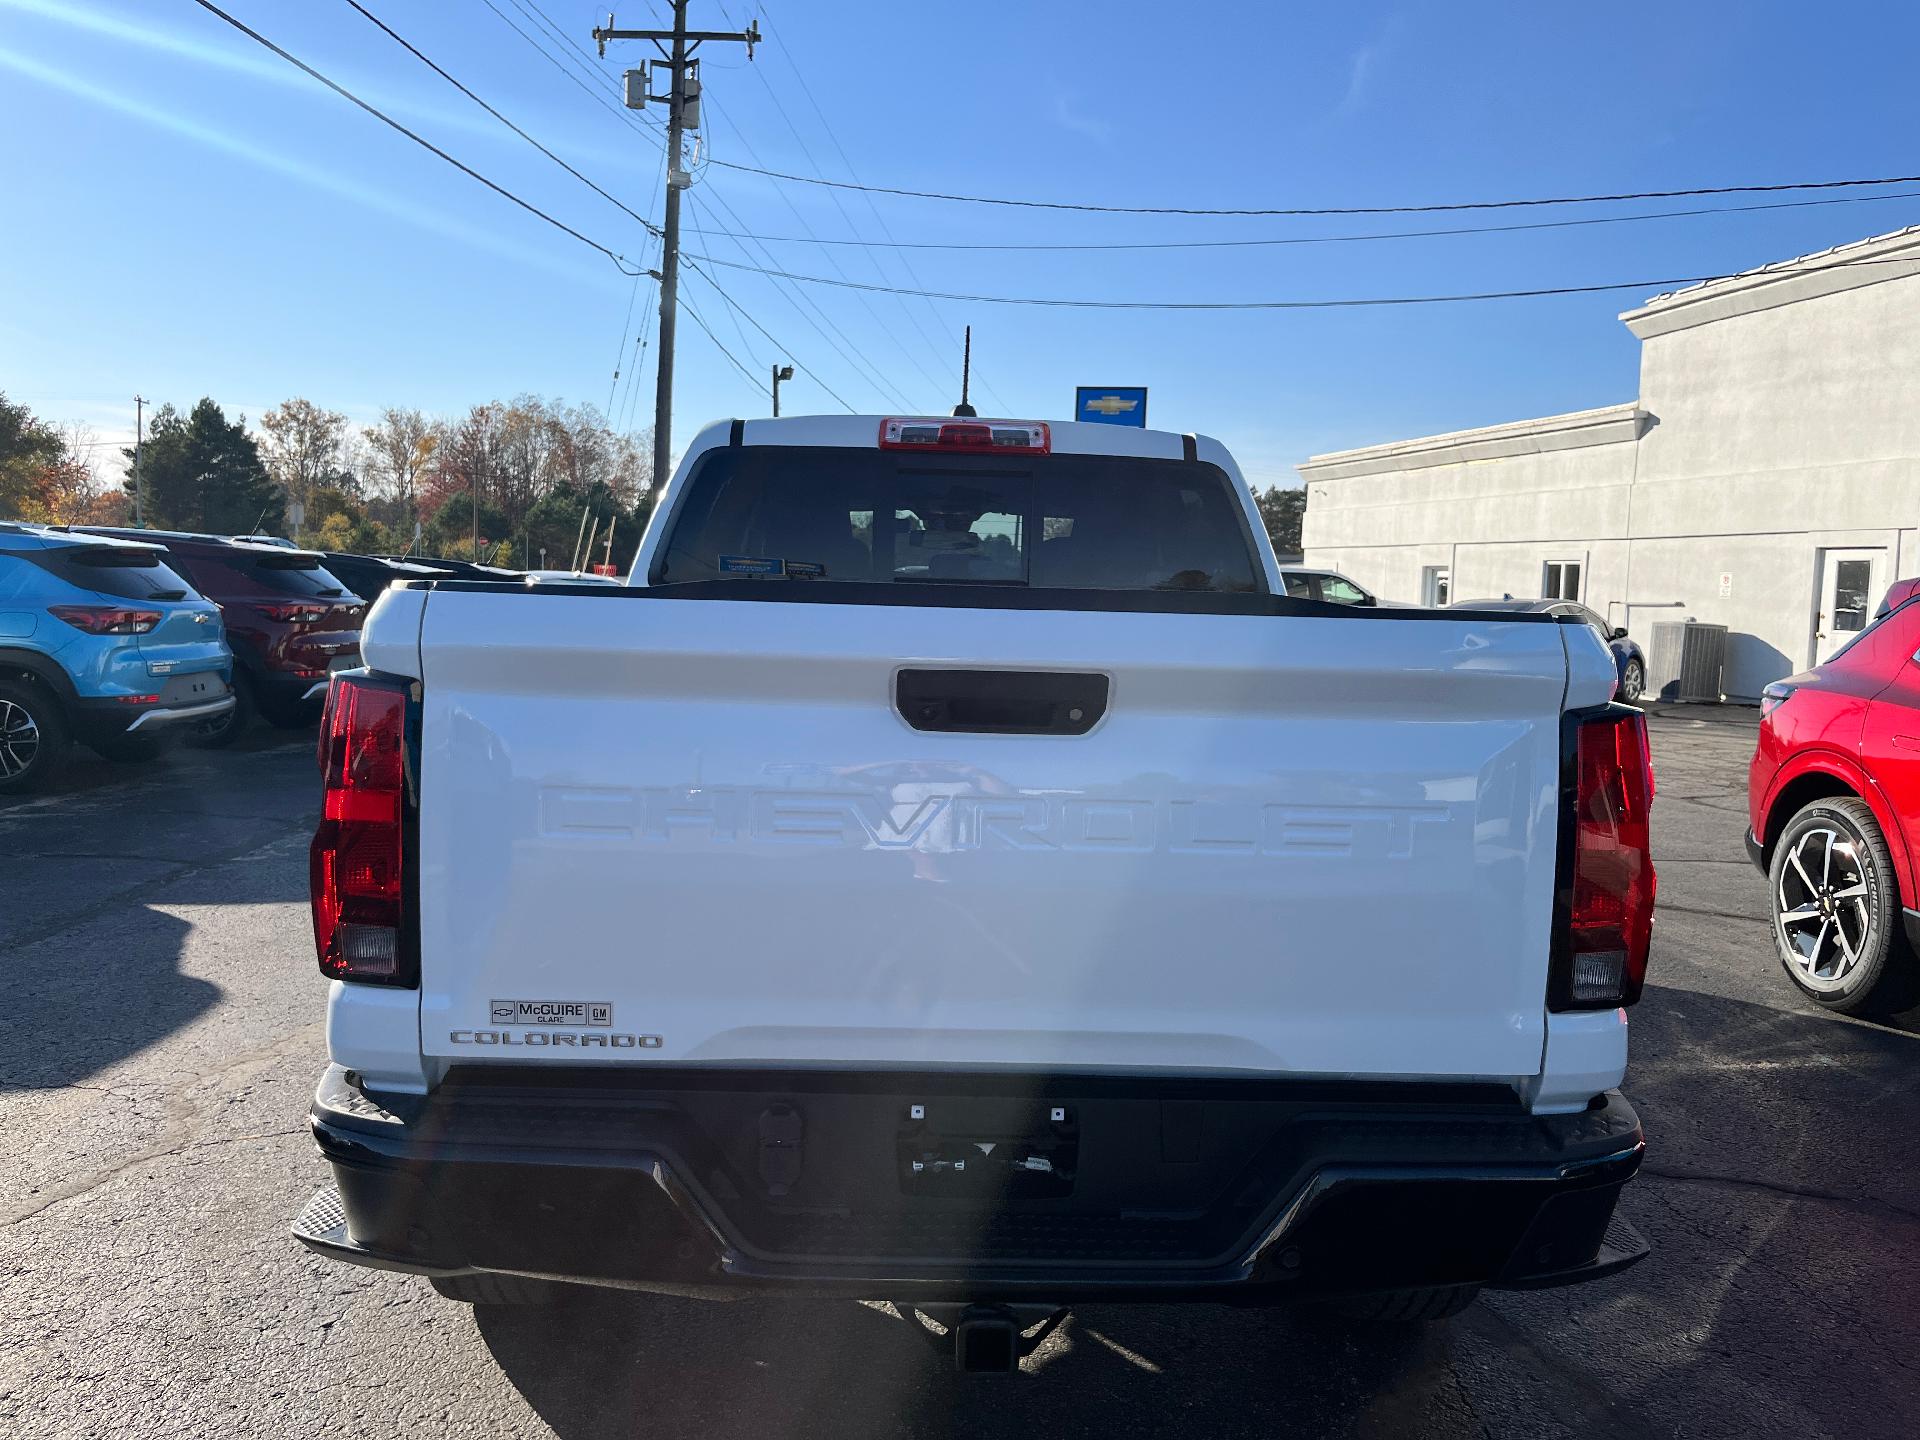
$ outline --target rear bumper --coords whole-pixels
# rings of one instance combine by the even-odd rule
[[[1642,1259],[1646,1245],[1612,1212],[1645,1147],[1637,1116],[1616,1091],[1578,1115],[1537,1116],[1464,1089],[1071,1077],[786,1075],[689,1071],[633,1077],[484,1074],[448,1081],[430,1097],[371,1097],[331,1066],[316,1093],[311,1128],[335,1177],[295,1222],[295,1236],[317,1253],[362,1266],[443,1275],[492,1271],[719,1298],[756,1293],[925,1301],[1209,1301],[1257,1304],[1413,1286],[1470,1284],[1529,1289],[1603,1277]]]
[[[235,701],[225,680],[217,674],[173,677],[162,688],[160,702],[148,705],[132,705],[113,698],[85,698],[74,706],[75,729],[83,740],[110,738],[130,734],[158,735],[175,727],[209,721],[234,708]],[[199,693],[193,693],[193,686],[199,686]]]
[[[314,670],[269,670],[259,671],[252,677],[261,700],[265,705],[284,709],[309,703],[324,697],[330,685],[330,672],[324,669]]]
[[[144,731],[153,733],[171,726],[211,720],[232,710],[236,702],[230,694],[218,699],[189,705],[159,708],[141,713],[127,728],[127,733]]]

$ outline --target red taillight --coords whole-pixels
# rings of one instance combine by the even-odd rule
[[[1657,882],[1650,854],[1650,815],[1654,786],[1644,714],[1618,707],[1579,723],[1575,734],[1569,931],[1555,978],[1552,1009],[1594,1009],[1633,1004],[1641,994],[1647,965]]]
[[[1044,422],[888,418],[881,423],[878,441],[881,448],[936,449],[951,453],[1045,453],[1050,451],[1050,427]]]
[[[308,603],[287,603],[274,602],[255,604],[252,608],[271,619],[287,623],[304,623],[318,621],[325,618],[333,607]]]
[[[344,674],[333,681],[322,722],[319,743],[325,807],[310,850],[311,903],[317,954],[322,973],[337,979],[401,985],[413,984],[413,963],[405,948],[404,828],[409,806],[404,751],[408,693],[405,683]]]
[[[49,613],[68,624],[93,635],[134,635],[150,633],[162,620],[161,612],[125,607],[81,605],[49,606]]]

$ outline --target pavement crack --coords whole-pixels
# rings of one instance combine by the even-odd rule
[[[260,1140],[305,1134],[308,1128],[304,1125],[270,1131],[219,1137],[182,1146],[170,1153],[180,1154],[223,1145],[253,1140]]]
[[[1712,1172],[1682,1169],[1666,1166],[1643,1165],[1640,1174],[1677,1182],[1756,1189],[1794,1198],[1809,1199],[1842,1205],[1880,1210],[1905,1219],[1920,1222],[1920,1211],[1875,1196],[1865,1195],[1849,1195],[1777,1181]]]
[[[310,830],[310,820],[302,817],[285,823],[283,834],[264,841],[257,838],[191,861],[159,861],[149,862],[172,866],[166,873],[104,896],[94,903],[70,910],[48,924],[12,935],[7,942],[10,947],[22,948],[48,940],[77,928],[102,914],[142,903],[142,896],[176,885],[182,878],[218,868],[249,856],[267,852],[285,843],[292,835]]]
[[[192,1097],[222,1088],[230,1076],[249,1068],[263,1066],[310,1042],[317,1032],[324,1035],[324,1019],[290,1032],[274,1044],[234,1059],[214,1072],[182,1076],[178,1091],[169,1099],[167,1120],[159,1137],[151,1144],[109,1166],[79,1178],[27,1204],[0,1215],[0,1228],[9,1228],[36,1217],[55,1206],[90,1193],[136,1167],[206,1145],[266,1136],[232,1136],[194,1144],[189,1141],[201,1116],[201,1105]]]

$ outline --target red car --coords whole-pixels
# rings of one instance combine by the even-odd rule
[[[234,652],[233,687],[236,707],[196,738],[203,745],[225,745],[246,730],[257,713],[278,727],[296,728],[317,720],[328,687],[330,671],[358,664],[360,631],[367,605],[327,570],[319,553],[291,548],[282,543],[173,532],[97,527],[74,527],[92,532],[145,540],[166,547],[169,565],[222,610],[228,642]]]
[[[1920,578],[1896,582],[1871,624],[1825,664],[1765,687],[1758,741],[1749,776],[1749,854],[1768,877],[1774,939],[1785,972],[1803,992],[1825,1007],[1854,1014],[1906,1007],[1920,978],[1920,755]]]

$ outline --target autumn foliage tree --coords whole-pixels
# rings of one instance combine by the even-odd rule
[[[11,402],[0,392],[0,518],[55,524],[110,521],[119,518],[112,504],[103,497],[88,454],[94,442],[84,426],[55,427],[35,417],[27,406]]]
[[[369,488],[379,492],[389,501],[395,514],[391,524],[405,544],[413,539],[419,515],[419,492],[443,437],[445,427],[416,408],[387,407],[377,424],[365,427],[362,432],[367,454]]]
[[[425,543],[430,554],[474,555],[476,539],[491,542],[478,548],[519,565],[536,568],[543,545],[553,568],[571,564],[582,513],[604,533],[609,524],[635,541],[650,504],[650,469],[643,437],[614,434],[596,409],[523,395],[511,402],[479,405],[443,431],[421,490],[421,513],[426,519]]]
[[[324,487],[351,493],[358,490],[358,481],[346,464],[344,449],[349,432],[347,416],[339,412],[324,409],[303,398],[293,397],[262,414],[259,424],[265,436],[261,457],[289,506],[301,520],[301,528],[318,522],[313,514],[317,491]]]

